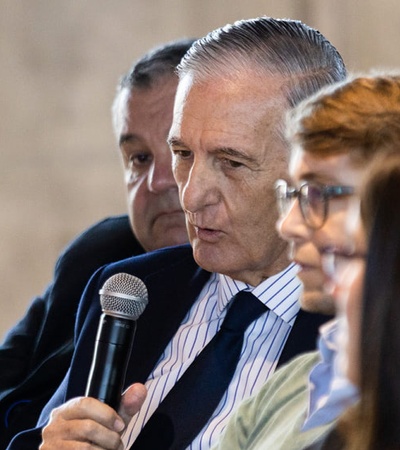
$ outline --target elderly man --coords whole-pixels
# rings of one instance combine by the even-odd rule
[[[41,449],[66,448],[72,443],[85,442],[88,448],[101,448],[164,449],[207,449],[217,439],[231,412],[241,400],[258,391],[278,365],[294,355],[314,347],[320,317],[299,311],[300,286],[296,276],[296,267],[287,260],[285,244],[275,232],[274,185],[276,178],[285,176],[288,152],[282,132],[283,118],[286,110],[322,86],[345,77],[344,64],[336,49],[318,32],[299,22],[262,17],[238,22],[215,31],[195,43],[178,68],[179,81],[169,142],[173,155],[173,169],[185,215],[191,245],[169,249],[108,266],[97,272],[86,289],[77,321],[77,348],[69,376],[42,415],[43,423],[47,420],[51,408],[73,397],[77,397],[54,410],[43,432]],[[127,386],[136,381],[146,383],[148,394],[138,414],[128,420],[143,399],[143,387],[132,385],[125,394],[118,416],[113,409],[92,398],[82,398],[89,369],[100,309],[97,292],[109,277],[121,272],[134,275],[145,281],[149,294],[149,305],[139,320],[137,336],[127,374]],[[12,448],[27,448],[38,441],[25,435],[16,440]],[[220,350],[234,335],[238,338],[233,346]],[[123,418],[127,424],[121,443],[120,433],[124,427]]]

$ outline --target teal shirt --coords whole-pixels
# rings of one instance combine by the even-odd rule
[[[308,377],[312,368],[319,360],[319,353],[315,351],[298,356],[278,370],[264,385],[260,392],[242,403],[232,415],[220,440],[212,450],[300,450],[312,443],[324,434],[332,427],[333,423],[311,429],[307,431],[300,431],[307,413],[308,403]]]

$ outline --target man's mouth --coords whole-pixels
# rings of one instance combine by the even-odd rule
[[[195,225],[192,225],[193,228],[198,239],[208,242],[210,242],[214,243],[221,237],[222,233],[221,231],[216,229],[204,227],[200,227]]]

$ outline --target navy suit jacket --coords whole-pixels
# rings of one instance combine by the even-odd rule
[[[126,378],[126,387],[135,382],[145,382],[169,342],[210,276],[210,273],[200,268],[195,262],[189,244],[177,247],[164,249],[109,265],[97,271],[86,288],[80,306],[76,326],[76,348],[69,374],[56,394],[44,410],[40,420],[40,425],[45,423],[52,408],[75,396],[84,395],[94,348],[94,343],[101,312],[98,292],[108,278],[117,273],[127,273],[141,278],[147,287],[149,295],[149,304],[139,319],[134,343]],[[320,324],[327,320],[326,316],[305,313],[301,311],[296,320],[278,364],[282,364],[297,354],[314,349]],[[10,447],[10,450],[35,448],[41,440],[34,430],[29,438],[29,434],[18,436]]]

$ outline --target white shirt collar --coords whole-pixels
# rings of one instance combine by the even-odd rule
[[[296,275],[298,269],[296,265],[292,263],[280,272],[268,278],[255,287],[243,282],[233,279],[226,275],[221,274],[217,274],[218,280],[218,308],[220,312],[226,307],[233,296],[238,292],[242,290],[247,290],[251,292],[272,311],[286,322],[293,326],[296,315],[300,308],[298,300],[301,290],[301,284]]]

